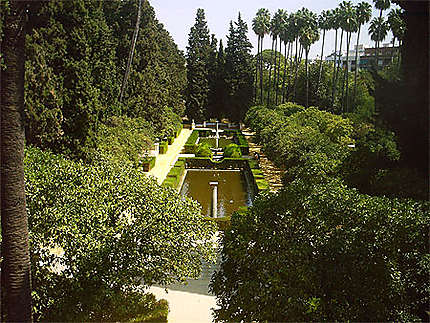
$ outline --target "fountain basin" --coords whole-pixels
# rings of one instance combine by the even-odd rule
[[[251,206],[253,197],[253,190],[247,177],[242,170],[225,170],[203,169],[188,169],[182,186],[180,192],[181,195],[190,197],[198,201],[202,206],[202,215],[211,217],[213,213],[212,211],[213,201],[213,189],[210,185],[211,182],[218,182],[217,186],[217,217],[231,216],[233,212],[238,210],[241,206]]]

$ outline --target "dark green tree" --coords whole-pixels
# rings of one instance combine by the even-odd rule
[[[204,9],[198,9],[194,26],[191,29],[188,40],[187,53],[186,57],[187,59],[187,114],[189,118],[200,120],[205,119],[208,102],[209,91],[208,70],[208,66],[210,47],[209,31],[205,17]]]
[[[228,91],[228,98],[227,105],[229,109],[227,115],[233,120],[241,120],[252,103],[253,95],[253,76],[252,57],[250,53],[252,46],[247,35],[248,29],[247,25],[242,19],[239,13],[237,22],[230,22],[230,26],[226,50],[226,80]]]
[[[211,39],[209,51],[208,64],[208,84],[209,88],[208,101],[207,116],[212,117],[217,117],[217,107],[216,107],[218,99],[216,95],[217,71],[218,70],[217,63],[217,40],[214,34],[212,34]]]
[[[220,39],[218,53],[217,51],[216,73],[215,96],[216,98],[214,115],[218,118],[226,116],[226,112],[227,94],[228,96],[227,90],[227,86],[225,78],[226,68],[225,55],[223,46],[222,39]]]

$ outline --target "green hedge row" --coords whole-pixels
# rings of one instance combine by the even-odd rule
[[[250,165],[251,172],[253,176],[254,180],[259,192],[268,190],[269,189],[269,185],[267,181],[264,178],[263,172],[261,170],[258,161],[253,159],[249,159],[248,162],[249,167]]]
[[[177,189],[180,183],[183,174],[185,170],[185,161],[183,158],[179,158],[169,172],[166,178],[163,182],[162,186],[167,186],[172,188]]]
[[[235,137],[238,145],[241,150],[243,156],[244,155],[249,155],[249,146],[248,142],[245,137],[239,129],[236,133]]]
[[[161,154],[165,154],[167,152],[168,148],[168,142],[166,141],[162,141],[161,143],[160,141],[159,149],[159,153]]]
[[[181,123],[179,123],[175,131],[175,137],[178,137],[181,132],[183,128],[183,124]]]
[[[199,137],[199,131],[195,130],[193,130],[193,131],[184,145],[185,153],[190,154],[195,154],[197,149],[197,147],[196,143]]]
[[[147,172],[151,170],[154,166],[155,165],[156,157],[152,156],[153,157],[147,157],[142,160],[142,163],[143,171]]]

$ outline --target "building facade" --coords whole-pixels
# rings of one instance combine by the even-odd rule
[[[368,70],[372,68],[376,62],[376,48],[374,47],[365,48],[364,45],[361,44],[357,46],[354,46],[354,50],[350,50],[347,54],[346,51],[341,53],[339,52],[336,53],[336,65],[345,68],[348,66],[348,71],[355,71],[356,67],[356,54],[358,50],[358,58],[357,56],[358,66],[359,70]],[[377,65],[379,70],[386,66],[390,64],[394,58],[398,56],[399,52],[399,46],[393,47],[388,43],[381,46],[378,50],[378,60]],[[335,54],[334,52],[327,56],[326,55],[325,61],[329,62],[334,63],[334,58]],[[349,62],[347,65],[347,61]]]

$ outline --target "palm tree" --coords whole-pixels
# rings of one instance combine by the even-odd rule
[[[136,23],[135,28],[133,33],[131,49],[130,49],[126,70],[122,84],[121,88],[119,101],[122,102],[122,100],[127,84],[130,72],[132,62],[134,54],[134,51],[138,35],[139,28],[141,16],[141,10],[144,0],[138,0],[138,9]]]
[[[287,18],[285,29],[284,28],[282,36],[284,43],[286,47],[288,43],[288,48],[286,56],[285,54],[284,69],[283,78],[282,93],[282,103],[286,102],[285,101],[286,94],[285,89],[287,66],[290,56],[292,56],[293,44],[295,39],[294,30],[294,18],[293,14],[290,14]]]
[[[305,59],[306,81],[306,107],[310,106],[309,105],[309,80],[308,61],[308,57],[310,46],[314,43],[319,40],[318,18],[316,14],[312,12],[305,8],[302,8],[302,27],[299,34],[300,34],[299,39],[302,46],[305,52]]]
[[[371,40],[375,41],[375,48],[377,48],[380,41],[384,40],[387,34],[389,27],[387,22],[382,17],[378,17],[373,19],[370,23],[369,30],[369,32],[371,36]],[[376,68],[377,70],[378,62],[378,52],[376,52]]]
[[[337,48],[338,30],[341,26],[342,14],[341,10],[339,8],[335,8],[333,11],[332,29],[335,29],[335,39],[334,60],[333,70],[332,81],[332,98],[331,103],[332,107],[334,106],[334,102],[336,89],[337,78],[337,74],[336,72],[338,63],[337,60]],[[339,52],[339,58],[341,58],[341,52]]]
[[[277,41],[278,33],[278,28],[279,30],[277,23],[278,23],[278,19],[275,12],[275,14],[272,18],[270,24],[270,33],[272,37],[272,43],[270,59],[269,72],[268,80],[267,101],[267,105],[268,107],[270,103],[270,99],[271,85],[272,84],[271,77],[271,73],[273,62],[273,55],[275,43],[276,39]],[[276,59],[276,54],[275,56],[275,61]]]
[[[260,8],[257,12],[256,16],[253,20],[252,26],[253,30],[258,37],[258,44],[256,65],[255,84],[255,101],[257,101],[257,93],[258,71],[260,74],[260,104],[262,104],[263,98],[263,93],[262,62],[262,58],[263,44],[264,36],[268,33],[270,21],[270,14],[268,10],[264,8]]]
[[[391,31],[393,35],[392,56],[392,60],[394,56],[394,51],[396,38],[399,42],[399,46],[400,46],[400,42],[403,38],[403,37],[405,30],[405,23],[403,19],[402,18],[402,10],[400,9],[393,9],[389,12],[388,17],[388,23]]]
[[[358,25],[357,39],[357,43],[355,55],[355,65],[354,86],[354,94],[353,96],[355,100],[356,94],[357,85],[358,65],[358,50],[361,27],[361,26],[368,22],[370,20],[372,13],[371,5],[369,3],[365,2],[360,2],[356,7],[356,17]]]
[[[322,70],[322,64],[324,52],[325,38],[326,31],[331,29],[332,21],[332,11],[328,10],[326,11],[322,11],[319,17],[318,18],[318,24],[319,28],[323,31],[323,33],[321,52],[318,79],[316,89],[316,91],[318,91],[321,78]]]
[[[380,19],[382,19],[382,15],[384,10],[386,10],[390,8],[391,0],[373,0],[374,4],[376,9],[380,10],[379,20]],[[374,38],[378,39],[378,40],[375,45],[376,59],[376,70],[378,67],[378,63],[379,45],[380,40],[381,38],[382,40],[386,37],[381,37],[381,35],[379,34]],[[380,33],[383,30],[379,30]]]
[[[289,31],[292,42],[291,46],[293,49],[294,45],[294,41],[295,43],[295,50],[294,59],[295,60],[291,59],[290,67],[291,67],[288,73],[288,78],[287,95],[286,95],[288,100],[289,96],[290,92],[291,93],[292,84],[291,83],[291,78],[293,71],[294,67],[297,66],[298,54],[298,47],[299,25],[299,18],[297,13],[291,13],[289,19],[290,22]],[[294,65],[293,63],[294,60]]]
[[[26,1],[9,0],[9,12],[2,17],[4,22],[3,29],[4,36],[2,40],[2,54],[6,68],[2,73],[1,88],[0,135],[0,155],[1,159],[0,170],[1,196],[1,233],[2,237],[1,250],[2,257],[1,272],[1,321],[20,322],[32,321],[31,304],[31,280],[28,229],[28,221],[26,211],[24,176],[24,121],[22,117],[24,113],[24,89],[25,35],[28,9]]]
[[[280,9],[279,12],[279,23],[278,27],[279,27],[278,33],[279,39],[279,53],[280,53],[278,62],[277,75],[275,86],[276,85],[275,105],[279,104],[278,103],[279,82],[280,73],[281,65],[281,58],[283,37],[282,37],[285,33],[287,27],[287,23],[288,17],[287,11]]]
[[[357,26],[356,13],[355,8],[350,1],[343,1],[341,5],[344,15],[343,28],[346,32],[347,49],[346,60],[346,68],[344,72],[344,75],[342,83],[342,110],[343,108],[343,103],[345,100],[345,112],[348,108],[348,100],[349,78],[348,79],[349,71],[349,56],[350,42],[352,33],[357,31]],[[346,96],[344,96],[345,92],[346,92]],[[345,90],[346,86],[346,91]]]

